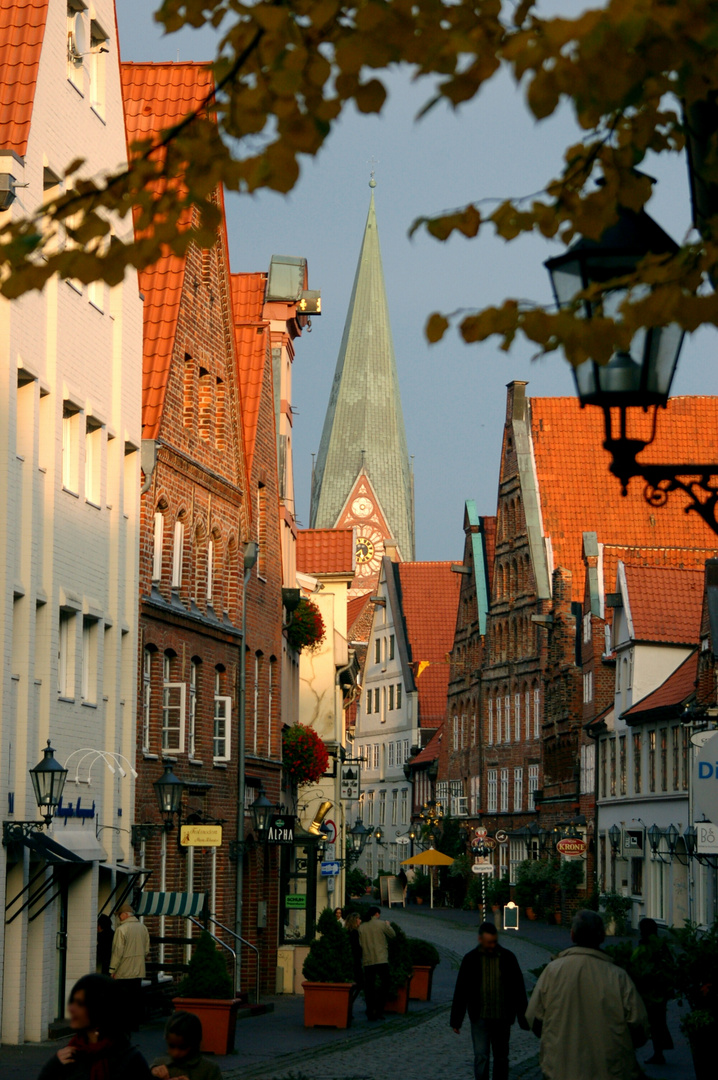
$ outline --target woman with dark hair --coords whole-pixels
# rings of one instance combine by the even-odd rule
[[[41,1070],[38,1080],[151,1080],[150,1070],[142,1054],[130,1044],[123,1031],[124,1021],[121,1012],[118,989],[114,981],[106,975],[91,974],[83,977],[73,986],[69,1001],[69,1022],[74,1034],[67,1045],[59,1049]]]

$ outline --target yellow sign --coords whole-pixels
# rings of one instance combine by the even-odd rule
[[[222,826],[218,825],[202,825],[194,824],[181,826],[180,841],[182,846],[213,847],[219,847],[222,843]]]

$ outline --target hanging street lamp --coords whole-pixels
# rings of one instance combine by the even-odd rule
[[[255,832],[259,843],[264,843],[268,836],[271,819],[276,809],[267,797],[263,787],[261,787],[258,795],[250,807]]]
[[[354,826],[347,834],[347,857],[356,860],[360,858],[371,832],[363,824],[362,820],[358,818]]]
[[[580,404],[598,406],[604,411],[604,447],[611,455],[610,471],[619,479],[624,496],[631,478],[640,478],[645,482],[644,497],[650,506],[664,506],[671,492],[680,490],[691,500],[688,509],[695,510],[717,534],[716,505],[718,501],[718,464],[647,464],[637,461],[638,456],[655,439],[658,407],[666,407],[684,336],[682,329],[673,323],[666,326],[638,329],[626,351],[617,351],[605,365],[588,358],[573,370]],[[629,292],[624,285],[611,286],[612,281],[635,273],[643,259],[649,255],[672,257],[679,249],[674,240],[642,209],[639,213],[619,206],[617,221],[605,230],[599,240],[581,238],[560,255],[545,261],[558,308],[575,308],[588,320],[599,313],[614,318]],[[639,437],[630,431],[629,410],[639,408],[643,412],[654,409],[649,433],[643,424]],[[596,299],[577,299],[579,294],[594,287],[601,290]],[[633,286],[632,296],[639,299],[650,292],[650,286]]]
[[[173,816],[181,812],[182,795],[185,785],[173,772],[171,764],[165,763],[163,776],[153,783],[160,812],[165,818],[166,828],[171,828]]]
[[[53,816],[59,805],[68,773],[67,769],[62,767],[54,756],[54,751],[48,738],[43,758],[34,768],[29,770],[37,805],[43,815],[45,823],[48,827],[52,823]]]

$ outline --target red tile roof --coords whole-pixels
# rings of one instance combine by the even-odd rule
[[[638,702],[631,706],[623,715],[634,720],[639,720],[642,714],[683,704],[695,692],[698,667],[698,651],[696,648],[682,663],[660,686]]]
[[[3,5],[0,10],[0,148],[14,151],[22,158],[26,154],[49,0],[14,0]]]
[[[177,122],[202,104],[213,84],[213,72],[203,63],[122,63],[121,70],[128,147],[140,140],[150,139]],[[144,297],[142,416],[143,438],[152,439],[158,435],[174,344],[184,281],[185,258],[166,252],[155,264],[139,273],[140,290]],[[190,216],[186,214],[181,224],[187,224]]]
[[[297,532],[296,563],[298,572],[310,574],[354,574],[354,536],[353,529],[304,529]]]
[[[581,410],[577,398],[531,398],[530,416],[544,534],[550,538],[554,565],[573,570],[573,600],[583,599],[582,532],[596,531],[599,543],[652,550],[651,561],[694,565],[697,551],[703,560],[716,551],[715,538],[697,514],[685,514],[686,499],[678,492],[669,496],[665,507],[651,507],[643,498],[644,481],[637,479],[630,482],[627,498],[622,497],[617,479],[608,471],[609,458],[602,446],[604,437],[602,412],[594,407]],[[718,397],[693,397],[671,398],[667,409],[658,411],[656,441],[643,452],[640,459],[648,463],[718,461]],[[651,418],[638,413],[637,424],[649,424]],[[604,581],[611,581],[604,571]]]
[[[417,756],[411,759],[409,764],[413,767],[432,763],[438,759],[440,751],[440,745],[442,740],[444,729],[443,724],[432,737],[427,745],[420,752]]]
[[[268,324],[262,319],[263,300],[266,283],[266,273],[244,273],[231,275],[232,300],[241,401],[242,425],[248,474],[251,474],[265,370],[270,345],[267,333]]]
[[[401,601],[411,653],[419,700],[419,722],[421,727],[439,727],[445,718],[450,667],[446,657],[453,647],[461,580],[461,575],[451,572],[451,562],[407,562],[397,564],[401,586]],[[418,675],[420,661],[430,661],[429,666]]]
[[[625,565],[625,573],[634,639],[639,641],[658,642],[677,645],[697,643],[699,639],[703,597],[704,571]]]
[[[348,636],[350,641],[368,641],[371,629],[371,616],[372,610],[368,592],[360,596],[354,597],[348,601],[347,610],[347,618]],[[369,617],[363,619],[364,614]]]

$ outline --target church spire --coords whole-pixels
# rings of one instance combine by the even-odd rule
[[[343,523],[347,502],[361,476],[365,476],[376,498],[392,539],[397,543],[402,560],[414,560],[414,525],[411,475],[377,228],[374,198],[375,179],[372,172],[370,206],[318,454],[313,487],[310,520],[312,527],[331,528]]]

